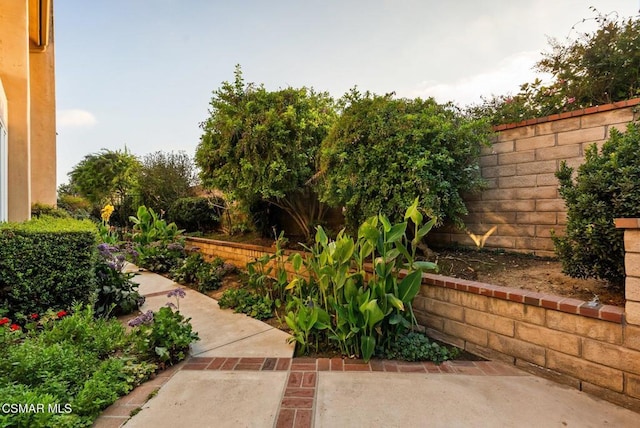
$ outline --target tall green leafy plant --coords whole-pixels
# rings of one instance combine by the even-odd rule
[[[293,332],[293,337],[302,353],[322,342],[335,344],[345,355],[359,355],[367,361],[371,358],[377,346],[388,347],[400,333],[416,323],[411,304],[420,289],[423,271],[438,269],[434,263],[415,260],[416,246],[435,224],[435,218],[425,223],[416,198],[413,203],[405,212],[404,221],[392,224],[387,217],[381,214],[371,217],[360,225],[356,240],[341,230],[334,241],[329,239],[322,227],[317,228],[314,245],[309,248],[310,256],[304,259],[298,254],[291,255],[291,261],[297,274],[286,288],[293,293],[285,320]],[[408,226],[413,225],[412,238],[407,237]]]

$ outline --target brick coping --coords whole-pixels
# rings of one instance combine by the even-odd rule
[[[616,306],[599,304],[594,306],[583,300],[512,288],[429,273],[423,273],[423,285],[437,286],[495,298],[558,311],[621,324],[624,318],[624,308]],[[191,241],[228,247],[272,253],[274,248],[254,245],[201,238],[188,237],[186,241]],[[296,252],[289,250],[287,254]]]
[[[534,118],[513,123],[496,125],[492,129],[497,132],[509,129],[532,125],[575,117],[613,110],[627,107],[631,107],[640,104],[640,98],[634,98],[629,100],[620,101],[608,104],[601,105],[580,109],[560,113],[538,118]]]
[[[504,363],[491,361],[447,361],[439,365],[432,362],[413,362],[382,360],[371,360],[367,363],[362,360],[339,358],[283,358],[261,357],[190,357],[181,363],[160,373],[153,379],[139,386],[126,396],[122,397],[106,409],[94,423],[96,428],[120,427],[148,401],[174,374],[181,370],[252,371],[284,371],[288,372],[284,390],[276,416],[276,428],[309,428],[313,426],[316,402],[318,372],[383,372],[488,376],[529,376],[529,374]]]

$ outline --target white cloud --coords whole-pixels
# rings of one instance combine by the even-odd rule
[[[547,81],[548,77],[536,72],[532,69],[534,65],[540,58],[539,52],[519,52],[500,61],[493,69],[449,83],[444,82],[428,81],[423,82],[408,95],[412,97],[433,97],[439,102],[453,101],[462,106],[480,102],[482,96],[514,94],[518,92],[521,84],[532,81],[537,77]]]
[[[57,112],[57,126],[59,129],[66,128],[76,128],[91,127],[97,123],[96,117],[89,111],[78,109],[70,109],[66,110],[61,110]]]

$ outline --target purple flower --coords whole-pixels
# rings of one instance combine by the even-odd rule
[[[186,292],[181,288],[176,288],[168,293],[167,296],[168,297],[184,298],[186,296]]]
[[[176,305],[171,302],[168,302],[165,306],[170,308],[176,310],[178,309]]]
[[[147,324],[153,321],[154,316],[153,311],[150,310],[145,313],[144,313],[129,321],[128,324],[131,327],[135,327],[139,326],[143,324]]]

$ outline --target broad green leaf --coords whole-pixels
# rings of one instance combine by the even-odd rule
[[[413,222],[416,225],[420,225],[422,223],[423,217],[418,208],[419,200],[418,196],[416,198],[411,206],[406,210],[404,218],[406,220],[410,218]]]
[[[408,223],[405,222],[394,225],[387,234],[386,237],[386,241],[389,242],[395,242],[400,240],[404,235],[407,227],[407,224]]]
[[[381,214],[378,217],[383,226],[384,233],[385,232],[389,232],[391,229],[391,224],[389,220],[385,215]]]
[[[437,220],[436,218],[433,218],[430,220],[421,227],[419,229],[417,233],[416,237],[414,237],[414,241],[419,242],[422,238],[428,234],[435,224]]]
[[[373,244],[377,241],[380,235],[379,230],[370,223],[366,222],[361,225],[359,229],[358,236],[366,239]]]
[[[291,290],[295,288],[298,284],[300,280],[299,278],[294,278],[285,288],[285,290]]]
[[[384,313],[380,308],[377,303],[377,299],[373,299],[373,300],[363,303],[360,308],[360,312],[364,314],[367,321],[367,326],[371,329],[379,322],[384,318]]]
[[[299,253],[295,253],[290,256],[290,260],[295,271],[298,272],[300,269],[302,265],[303,260],[301,255]]]
[[[399,297],[405,304],[410,303],[417,294],[419,292],[422,280],[422,272],[419,270],[413,272],[408,275],[398,284]]]
[[[401,323],[404,319],[404,318],[400,313],[396,313],[392,315],[389,320],[389,324],[394,325]]]
[[[373,355],[375,349],[376,339],[372,336],[361,336],[361,347],[362,357],[366,363],[369,361]]]
[[[436,263],[424,261],[417,261],[413,263],[413,268],[418,269],[423,272],[428,271],[438,271],[438,266]]]
[[[321,226],[318,226],[315,238],[316,242],[321,244],[322,246],[326,246],[328,242],[328,238],[326,234]]]
[[[387,296],[387,301],[394,307],[401,311],[404,311],[405,307],[404,306],[404,302],[393,294],[389,293],[385,296]]]

